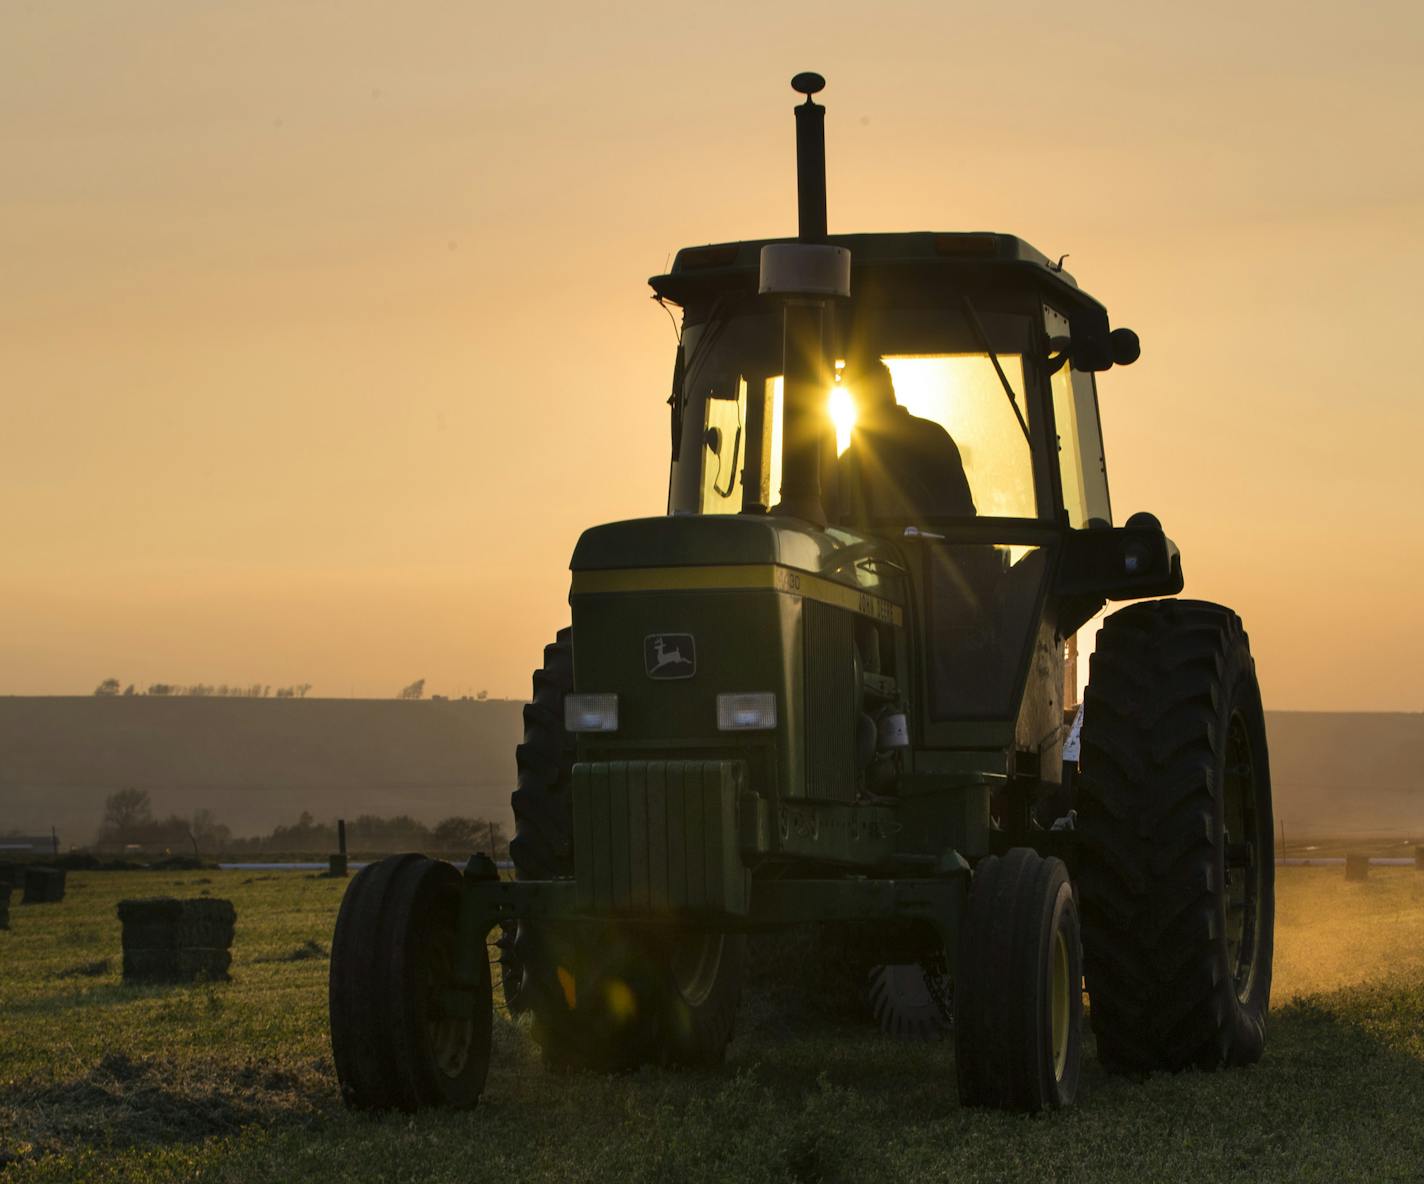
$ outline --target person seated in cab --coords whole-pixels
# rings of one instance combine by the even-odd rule
[[[935,421],[913,415],[896,400],[892,374],[884,362],[875,357],[847,370],[845,382],[856,398],[857,416],[850,443],[840,462],[840,484],[858,504],[862,517],[869,522],[897,521],[912,524],[944,517],[971,517],[977,513],[959,449],[945,428]]]

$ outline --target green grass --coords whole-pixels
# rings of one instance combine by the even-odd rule
[[[73,873],[62,905],[12,906],[12,931],[0,934],[0,1155],[13,1157],[0,1182],[45,1180],[390,1181],[853,1181],[1029,1180],[1424,1180],[1424,873],[1376,868],[1365,885],[1345,885],[1341,870],[1285,869],[1280,873],[1277,989],[1267,1059],[1245,1072],[1157,1076],[1140,1083],[1105,1076],[1089,1057],[1079,1106],[1034,1119],[958,1109],[950,1047],[894,1044],[865,1029],[790,1023],[749,1003],[725,1070],[710,1075],[650,1069],[620,1078],[546,1076],[524,1031],[500,1019],[486,1099],[475,1112],[368,1117],[345,1113],[336,1094],[325,1023],[326,951],[343,884],[296,873]],[[233,900],[239,913],[232,983],[141,990],[120,985],[116,902],[123,897],[206,892]]]

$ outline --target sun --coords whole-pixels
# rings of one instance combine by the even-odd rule
[[[836,435],[837,455],[843,454],[849,446],[852,432],[857,418],[857,411],[854,398],[849,388],[838,380],[831,390],[828,405],[828,412],[835,429]]]

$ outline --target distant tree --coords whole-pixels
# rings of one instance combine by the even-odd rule
[[[431,832],[432,843],[435,850],[469,853],[477,851],[490,853],[493,844],[495,858],[507,853],[507,843],[502,825],[480,818],[453,816],[440,821]]]
[[[348,824],[348,833],[351,844],[373,850],[393,851],[402,850],[419,850],[429,845],[431,834],[426,826],[410,816],[401,815],[388,818],[374,815],[361,815]]]
[[[398,695],[398,699],[403,700],[419,700],[423,697],[426,679],[422,678],[410,684],[401,690]]]
[[[317,853],[334,850],[336,842],[335,826],[316,823],[310,811],[303,811],[294,825],[276,827],[269,836],[256,840],[256,849],[286,853]]]
[[[171,814],[166,818],[152,821],[149,825],[140,829],[137,840],[146,846],[170,851],[190,849],[193,843],[193,836],[190,820],[176,814]]]
[[[297,697],[304,699],[312,687],[312,684],[308,683],[297,684],[295,688]]]
[[[476,698],[479,701],[485,701],[488,697],[488,691],[483,689],[477,693]]]
[[[158,696],[162,697],[175,695],[180,693],[180,689],[170,684],[163,684],[153,684],[149,686],[146,693],[151,696]]]
[[[437,848],[443,850],[452,850],[473,851],[479,839],[479,835],[485,826],[482,819],[453,816],[439,822],[432,830],[432,838]]]
[[[232,837],[230,827],[218,821],[213,811],[207,808],[200,808],[194,812],[191,822],[191,832],[198,843],[210,849],[219,848]]]
[[[147,791],[134,788],[126,788],[115,792],[106,798],[100,834],[101,841],[120,843],[142,842],[146,831],[154,825],[150,797]]]
[[[136,695],[136,689],[134,684],[130,684],[123,690],[123,697],[132,697]]]
[[[120,692],[120,683],[118,679],[114,678],[107,678],[98,685],[94,692],[94,696],[105,697],[117,696]]]

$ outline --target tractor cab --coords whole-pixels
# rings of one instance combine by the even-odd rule
[[[827,242],[850,252],[852,296],[830,310],[834,372],[822,407],[822,485],[828,520],[880,533],[902,534],[904,526],[980,518],[1028,524],[1109,525],[1111,518],[1092,371],[1070,365],[1072,314],[1085,337],[1106,322],[1106,314],[1061,271],[1024,242],[1008,235],[911,233],[833,236]],[[766,513],[780,505],[784,425],[783,318],[778,303],[756,293],[759,257],[764,241],[684,249],[670,273],[650,281],[659,298],[682,306],[684,329],[674,369],[669,513]],[[895,488],[897,474],[854,465],[857,428],[873,412],[855,377],[877,362],[892,375],[894,402],[911,416],[940,426],[956,445],[973,499],[961,509],[948,497],[915,497],[922,491]]]

